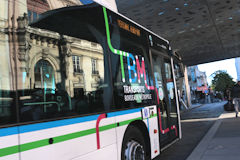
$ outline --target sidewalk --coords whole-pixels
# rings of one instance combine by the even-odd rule
[[[182,113],[187,112],[191,110],[202,106],[206,104],[195,103],[197,104],[192,104],[188,109],[184,108],[184,109],[180,111]]]
[[[205,104],[197,103],[195,103],[194,105],[193,103],[189,109],[193,109],[201,106]]]
[[[236,118],[235,117],[235,111],[234,113],[230,113],[224,112],[218,119],[210,129],[204,137],[193,151],[187,159],[188,160],[236,160],[240,159],[240,117]]]

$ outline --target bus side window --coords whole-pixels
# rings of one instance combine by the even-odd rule
[[[5,125],[9,124],[16,123],[16,111],[15,100],[17,100],[13,97],[15,97],[15,92],[14,92],[10,90],[0,90],[0,125]]]
[[[119,50],[128,56],[123,56],[122,61],[120,56],[116,54],[111,54],[111,62],[113,81],[114,93],[114,97],[116,109],[128,108],[135,107],[140,107],[152,105],[155,101],[154,100],[154,95],[153,80],[151,76],[149,60],[147,54],[144,47],[139,44],[129,41],[128,41],[123,38],[121,38]]]
[[[8,53],[6,49],[6,52],[1,52],[0,55],[1,60],[0,65],[1,70],[0,71],[0,126],[2,125],[6,125],[15,123],[17,122],[16,109],[16,93],[14,87],[15,89],[14,77],[16,76],[12,70],[10,70],[14,67],[8,65],[11,64],[9,56],[9,51]],[[4,49],[5,46],[1,43],[0,45],[0,49]]]
[[[82,35],[84,32],[83,39],[64,36],[58,41],[58,46],[53,47],[49,44],[49,48],[43,49],[38,43],[33,43],[31,48],[29,51],[29,65],[30,69],[27,72],[21,71],[18,78],[19,82],[19,94],[20,118],[22,122],[43,120],[48,119],[52,119],[62,117],[75,116],[109,111],[112,100],[112,92],[110,82],[110,75],[108,64],[108,60],[106,52],[105,39],[95,26],[85,23],[82,18],[83,24],[81,30]],[[42,56],[40,57],[38,52],[35,52],[40,49],[42,50]],[[55,33],[49,32],[50,35]]]

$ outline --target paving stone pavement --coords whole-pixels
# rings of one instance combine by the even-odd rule
[[[240,118],[235,118],[235,113],[224,112],[215,123],[201,141],[191,154],[187,159],[188,160],[239,160],[240,158],[240,151],[239,153],[240,145]]]

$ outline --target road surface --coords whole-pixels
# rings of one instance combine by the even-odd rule
[[[218,102],[220,103],[215,103],[205,104],[195,108],[181,113],[181,117],[182,133],[183,136],[181,140],[176,143],[162,152],[161,155],[155,160],[186,160],[193,150],[198,144],[200,141],[223,111],[224,111],[223,106],[226,102]]]

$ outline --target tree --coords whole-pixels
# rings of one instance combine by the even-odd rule
[[[223,93],[224,93],[225,97],[226,91],[228,88],[232,88],[235,82],[234,82],[232,77],[225,71],[221,70],[219,70],[215,72],[211,75],[213,76],[212,84],[211,88],[216,91]]]

